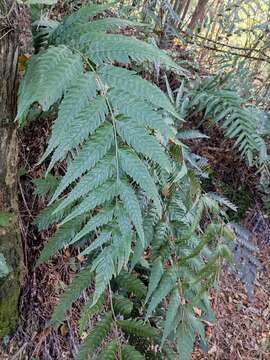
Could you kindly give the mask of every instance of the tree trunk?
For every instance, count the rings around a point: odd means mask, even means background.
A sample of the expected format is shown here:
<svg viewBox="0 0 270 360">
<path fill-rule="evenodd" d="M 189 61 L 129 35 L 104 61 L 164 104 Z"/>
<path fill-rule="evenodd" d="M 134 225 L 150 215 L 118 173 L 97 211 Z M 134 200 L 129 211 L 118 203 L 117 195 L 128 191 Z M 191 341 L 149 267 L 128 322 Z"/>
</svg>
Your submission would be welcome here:
<svg viewBox="0 0 270 360">
<path fill-rule="evenodd" d="M 193 30 L 195 29 L 196 25 L 200 25 L 202 23 L 206 10 L 206 6 L 208 2 L 208 0 L 199 0 L 188 26 L 188 29 Z"/>
<path fill-rule="evenodd" d="M 23 251 L 19 233 L 18 214 L 17 181 L 18 149 L 16 128 L 14 121 L 16 110 L 17 82 L 17 65 L 19 45 L 17 28 L 16 24 L 17 14 L 16 2 L 8 0 L 0 0 L 0 106 L 0 251 L 1 259 L 4 259 L 10 273 L 0 278 L 0 337 L 2 337 L 15 329 L 18 323 L 19 315 L 18 307 L 23 270 Z"/>
</svg>

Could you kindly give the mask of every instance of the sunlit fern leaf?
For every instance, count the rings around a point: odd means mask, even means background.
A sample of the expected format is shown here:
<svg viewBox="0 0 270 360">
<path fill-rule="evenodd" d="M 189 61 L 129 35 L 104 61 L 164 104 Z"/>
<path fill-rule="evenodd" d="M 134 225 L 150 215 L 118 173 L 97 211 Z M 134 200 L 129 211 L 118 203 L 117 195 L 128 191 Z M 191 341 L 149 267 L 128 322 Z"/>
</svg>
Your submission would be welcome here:
<svg viewBox="0 0 270 360">
<path fill-rule="evenodd" d="M 203 348 L 207 348 L 207 342 L 205 333 L 205 329 L 203 324 L 202 321 L 195 316 L 193 310 L 189 309 L 187 313 L 187 320 L 194 332 L 200 337 Z"/>
<path fill-rule="evenodd" d="M 55 213 L 62 210 L 91 191 L 97 188 L 104 183 L 115 174 L 115 170 L 116 166 L 115 161 L 115 157 L 111 155 L 107 155 L 101 160 L 97 164 L 91 171 L 82 176 L 80 180 L 71 191 L 61 202 L 57 208 L 55 209 Z"/>
<path fill-rule="evenodd" d="M 136 296 L 140 299 L 142 299 L 146 296 L 147 290 L 146 286 L 145 286 L 141 280 L 132 273 L 129 273 L 125 271 L 123 271 L 116 277 L 116 282 L 120 288 L 124 289 L 130 293 L 134 294 Z"/>
<path fill-rule="evenodd" d="M 37 262 L 37 266 L 45 262 L 59 250 L 63 248 L 68 245 L 81 228 L 85 220 L 84 215 L 64 225 L 59 227 L 54 234 L 50 237 L 42 250 Z"/>
<path fill-rule="evenodd" d="M 136 28 L 137 27 L 142 28 L 140 27 L 145 27 L 145 24 L 139 23 L 136 22 L 118 18 L 109 17 L 107 18 L 100 19 L 89 22 L 80 23 L 76 23 L 69 27 L 66 31 L 61 33 L 56 39 L 55 37 L 55 43 L 63 43 L 68 44 L 71 39 L 74 44 L 75 42 L 83 43 L 90 39 L 92 33 L 101 32 L 112 31 L 116 31 L 128 27 Z"/>
<path fill-rule="evenodd" d="M 40 161 L 40 162 L 44 161 L 47 157 L 56 147 L 60 145 L 65 137 L 66 131 L 69 131 L 69 125 L 74 122 L 74 118 L 86 107 L 90 100 L 96 96 L 97 85 L 93 73 L 87 72 L 79 75 L 67 90 L 64 95 L 64 97 L 60 105 L 57 119 L 53 122 L 52 133 L 46 150 Z"/>
<path fill-rule="evenodd" d="M 126 317 L 130 316 L 131 313 L 133 309 L 133 302 L 131 301 L 127 298 L 122 295 L 118 294 L 114 294 L 113 297 L 113 304 L 114 310 L 116 314 L 120 314 L 126 316 Z"/>
<path fill-rule="evenodd" d="M 180 301 L 179 293 L 178 289 L 174 289 L 171 294 L 170 300 L 166 312 L 166 319 L 164 324 L 164 328 L 161 345 L 162 346 L 167 338 L 174 329 L 174 320 L 178 311 L 179 311 Z"/>
<path fill-rule="evenodd" d="M 97 302 L 102 294 L 109 284 L 109 283 L 113 276 L 116 276 L 116 272 L 113 255 L 114 255 L 110 246 L 109 246 L 105 248 L 93 262 L 92 267 L 92 271 L 95 271 L 95 291 L 93 297 L 93 306 Z"/>
<path fill-rule="evenodd" d="M 51 41 L 55 41 L 56 38 L 62 34 L 64 34 L 67 29 L 74 24 L 83 23 L 81 24 L 88 22 L 90 18 L 94 17 L 95 16 L 100 13 L 104 12 L 109 7 L 108 4 L 90 4 L 92 5 L 81 7 L 80 9 L 65 17 L 63 22 L 55 31 L 51 36 L 52 37 Z"/>
<path fill-rule="evenodd" d="M 93 305 L 93 299 L 92 294 L 84 306 L 80 315 L 80 317 L 78 321 L 79 332 L 80 336 L 82 336 L 88 321 L 92 316 L 98 313 L 101 309 L 104 303 L 104 296 L 101 296 L 95 305 Z"/>
<path fill-rule="evenodd" d="M 145 192 L 154 202 L 160 216 L 162 210 L 161 207 L 161 201 L 158 192 L 157 188 L 148 170 L 145 165 L 136 154 L 128 149 L 120 149 L 119 154 L 122 169 L 132 178 L 136 181 Z"/>
<path fill-rule="evenodd" d="M 195 335 L 193 331 L 185 322 L 181 322 L 177 328 L 176 332 L 177 340 L 177 348 L 178 352 L 180 355 L 180 360 L 190 360 L 192 354 L 195 341 Z"/>
<path fill-rule="evenodd" d="M 57 213 L 55 213 L 56 208 L 60 205 L 61 201 L 58 200 L 58 201 L 51 205 L 43 209 L 34 221 L 34 224 L 38 226 L 38 228 L 40 231 L 45 229 L 52 224 L 58 222 L 63 218 L 64 214 L 70 210 L 70 207 L 65 210 L 60 211 Z"/>
<path fill-rule="evenodd" d="M 116 339 L 112 339 L 105 347 L 97 357 L 96 359 L 99 360 L 115 360 L 115 359 L 117 352 L 118 347 L 118 343 Z"/>
<path fill-rule="evenodd" d="M 134 335 L 141 337 L 148 338 L 155 338 L 158 334 L 157 330 L 148 324 L 145 323 L 141 320 L 136 320 L 130 319 L 132 320 L 119 320 L 117 321 L 117 325 L 125 332 L 129 334 Z"/>
<path fill-rule="evenodd" d="M 75 243 L 76 242 L 86 235 L 104 225 L 109 223 L 112 220 L 114 212 L 114 208 L 110 207 L 105 207 L 96 215 L 91 218 L 85 225 L 80 232 L 77 233 L 70 243 L 71 244 Z M 74 221 L 76 220 L 75 218 Z"/>
<path fill-rule="evenodd" d="M 135 122 L 140 126 L 144 126 L 158 131 L 167 140 L 174 137 L 174 133 L 172 127 L 166 123 L 163 116 L 147 102 L 140 98 L 135 98 L 126 92 L 113 89 L 109 94 L 109 98 L 117 112 L 131 119 Z"/>
<path fill-rule="evenodd" d="M 129 184 L 127 181 L 121 181 L 118 185 L 119 193 L 120 197 L 123 202 L 125 208 L 129 214 L 130 217 L 135 227 L 141 241 L 143 245 L 144 243 L 144 238 L 143 223 L 141 211 L 139 203 L 135 193 L 133 189 Z"/>
<path fill-rule="evenodd" d="M 98 206 L 104 204 L 105 202 L 109 202 L 114 198 L 117 193 L 117 185 L 114 180 L 109 179 L 104 183 L 89 193 L 85 198 L 85 199 L 80 202 L 80 204 L 75 207 L 69 214 L 69 215 L 62 220 L 62 224 L 66 223 L 76 217 L 81 215 L 94 209 Z"/>
<path fill-rule="evenodd" d="M 88 265 L 77 274 L 72 282 L 64 292 L 61 296 L 60 299 L 55 308 L 52 316 L 50 322 L 54 329 L 57 329 L 65 319 L 65 312 L 69 309 L 72 304 L 81 294 L 83 290 L 90 286 L 93 279 L 92 271 L 90 266 Z"/>
<path fill-rule="evenodd" d="M 159 283 L 162 277 L 164 271 L 163 266 L 163 264 L 161 258 L 157 258 L 154 262 L 151 269 L 151 274 L 149 280 L 148 290 L 147 295 L 145 301 L 145 303 L 147 303 L 151 296 L 158 286 Z"/>
<path fill-rule="evenodd" d="M 94 352 L 108 333 L 110 329 L 112 322 L 112 314 L 113 313 L 109 312 L 101 320 L 96 323 L 93 329 L 90 334 L 87 337 L 82 345 L 76 358 L 76 360 L 87 360 Z"/>
<path fill-rule="evenodd" d="M 49 198 L 54 192 L 59 184 L 60 178 L 59 176 L 55 176 L 51 174 L 49 174 L 46 178 L 42 178 L 34 179 L 32 181 L 35 187 L 35 194 L 40 195 L 38 196 L 44 195 L 48 195 Z"/>
<path fill-rule="evenodd" d="M 65 175 L 62 179 L 59 186 L 53 196 L 50 202 L 53 202 L 71 183 L 82 175 L 87 171 L 91 169 L 96 165 L 98 161 L 102 159 L 110 149 L 113 139 L 113 132 L 112 127 L 109 123 L 104 126 L 99 128 L 91 138 L 83 146 L 81 150 L 74 160 L 70 162 L 67 171 Z M 88 155 L 91 154 L 91 157 Z"/>
<path fill-rule="evenodd" d="M 97 237 L 89 246 L 84 249 L 81 253 L 82 256 L 88 255 L 93 251 L 97 249 L 101 249 L 103 245 L 104 245 L 110 241 L 111 237 L 111 231 L 107 231 L 103 229 L 102 233 L 98 236 Z"/>
<path fill-rule="evenodd" d="M 47 111 L 54 103 L 60 99 L 73 80 L 83 71 L 83 64 L 81 58 L 78 54 L 74 54 L 71 50 L 64 46 L 57 47 L 52 47 L 32 58 L 27 67 L 26 73 L 21 83 L 19 92 L 17 116 L 16 119 L 20 122 L 22 122 L 25 115 L 28 111 L 30 106 L 35 102 L 39 103 L 44 111 Z"/>
<path fill-rule="evenodd" d="M 176 271 L 174 268 L 170 268 L 165 272 L 160 281 L 158 286 L 152 295 L 151 300 L 148 307 L 146 317 L 148 319 L 161 301 L 163 300 L 165 296 L 169 294 L 175 285 L 177 280 Z"/>
<path fill-rule="evenodd" d="M 146 245 L 145 246 L 149 245 L 153 237 L 154 233 L 154 225 L 158 219 L 157 220 L 156 211 L 154 211 L 153 214 L 144 217 L 143 221 L 143 225 L 145 237 L 146 242 L 145 240 Z M 141 259 L 143 255 L 145 248 L 146 247 L 142 246 L 141 242 L 136 242 L 135 248 L 133 250 L 133 255 L 130 267 L 131 271 L 135 266 Z"/>
<path fill-rule="evenodd" d="M 115 214 L 117 219 L 118 226 L 119 224 L 119 229 L 122 235 L 128 238 L 133 236 L 132 228 L 131 219 L 128 214 L 127 210 L 123 207 L 123 204 L 118 204 L 115 210 Z"/>
<path fill-rule="evenodd" d="M 124 345 L 122 349 L 122 360 L 145 360 L 145 357 L 132 346 L 130 345 Z"/>
<path fill-rule="evenodd" d="M 108 85 L 110 87 L 132 94 L 132 97 L 137 96 L 135 97 L 141 98 L 148 101 L 153 104 L 157 108 L 162 108 L 177 117 L 178 115 L 174 107 L 170 101 L 164 93 L 156 86 L 143 79 L 139 76 L 133 71 L 111 65 L 105 65 L 98 71 L 101 77 Z M 125 78 L 125 82 L 122 82 L 123 78 Z"/>
<path fill-rule="evenodd" d="M 60 160 L 66 157 L 67 153 L 78 146 L 91 135 L 96 131 L 105 120 L 108 110 L 104 97 L 100 96 L 93 100 L 77 114 L 71 122 L 65 124 L 65 131 L 62 137 L 63 139 L 62 141 L 55 150 L 51 160 L 47 172 Z"/>
<path fill-rule="evenodd" d="M 236 212 L 237 212 L 237 206 L 233 204 L 230 200 L 219 194 L 211 192 L 208 192 L 207 195 L 217 201 L 220 205 L 224 205 L 228 208 Z"/>
<path fill-rule="evenodd" d="M 142 127 L 137 125 L 132 121 L 125 120 L 117 121 L 117 131 L 124 141 L 136 151 L 142 154 L 149 159 L 157 162 L 160 166 L 168 171 L 170 170 L 170 162 L 168 158 L 164 152 L 161 146 L 158 142 L 155 137 L 151 135 Z"/>
<path fill-rule="evenodd" d="M 87 54 L 93 62 L 100 65 L 105 62 L 110 62 L 117 61 L 123 63 L 128 63 L 132 59 L 139 62 L 147 61 L 152 62 L 158 61 L 166 67 L 181 71 L 181 68 L 176 65 L 166 53 L 154 46 L 133 37 L 128 37 L 123 35 L 107 34 L 101 33 L 88 45 L 84 44 L 83 52 Z"/>
<path fill-rule="evenodd" d="M 122 269 L 122 268 L 127 266 L 131 252 L 132 234 L 121 234 L 115 233 L 113 236 L 112 250 L 114 254 L 115 263 L 118 274 Z"/>
</svg>

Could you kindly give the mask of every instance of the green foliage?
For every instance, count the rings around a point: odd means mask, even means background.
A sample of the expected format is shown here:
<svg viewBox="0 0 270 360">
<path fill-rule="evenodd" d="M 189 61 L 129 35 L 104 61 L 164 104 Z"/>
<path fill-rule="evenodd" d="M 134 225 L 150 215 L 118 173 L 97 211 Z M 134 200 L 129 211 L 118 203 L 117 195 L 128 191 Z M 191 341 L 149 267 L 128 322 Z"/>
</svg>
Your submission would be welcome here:
<svg viewBox="0 0 270 360">
<path fill-rule="evenodd" d="M 243 158 L 247 161 L 250 166 L 257 163 L 264 163 L 268 158 L 266 144 L 260 133 L 259 127 L 266 115 L 255 108 L 251 106 L 242 107 L 244 100 L 240 98 L 236 91 L 227 86 L 226 80 L 219 76 L 213 78 L 207 79 L 198 85 L 192 93 L 192 99 L 189 106 L 192 111 L 203 112 L 205 120 L 210 120 L 218 124 L 220 123 L 226 137 L 234 140 L 234 147 L 237 148 Z"/>
<path fill-rule="evenodd" d="M 102 352 L 98 355 L 97 360 L 114 360 L 117 352 L 117 346 L 118 348 L 117 340 L 114 339 L 110 341 Z"/>
<path fill-rule="evenodd" d="M 91 267 L 87 266 L 77 274 L 71 285 L 67 288 L 61 297 L 57 305 L 54 310 L 51 320 L 51 324 L 56 330 L 60 324 L 64 321 L 65 317 L 65 312 L 72 304 L 81 294 L 83 290 L 90 286 L 93 278 L 91 271 Z"/>
<path fill-rule="evenodd" d="M 122 295 L 118 294 L 114 294 L 113 297 L 113 304 L 114 310 L 116 314 L 121 314 L 127 317 L 130 315 L 133 309 L 133 305 L 132 301 L 131 301 Z"/>
<path fill-rule="evenodd" d="M 93 328 L 81 346 L 77 360 L 89 359 L 103 345 L 97 359 L 113 359 L 121 354 L 122 359 L 144 359 L 153 343 L 161 358 L 189 359 L 195 342 L 199 336 L 203 349 L 207 348 L 202 318 L 213 322 L 214 317 L 207 295 L 208 289 L 214 285 L 221 256 L 230 262 L 232 257 L 226 243 L 235 240 L 235 235 L 226 222 L 225 208 L 236 210 L 232 203 L 218 194 L 206 193 L 201 189 L 200 178 L 205 176 L 205 159 L 196 156 L 181 141 L 206 138 L 197 130 L 182 130 L 183 118 L 191 109 L 223 124 L 226 136 L 234 139 L 242 154 L 250 161 L 264 152 L 261 137 L 254 138 L 255 129 L 246 110 L 241 108 L 242 102 L 227 90 L 216 91 L 216 82 L 201 85 L 187 95 L 183 86 L 178 89 L 175 100 L 173 91 L 169 91 L 169 97 L 156 86 L 131 69 L 134 62 L 143 63 L 150 68 L 152 64 L 181 73 L 182 69 L 166 53 L 155 46 L 130 36 L 113 33 L 123 28 L 142 29 L 144 25 L 117 18 L 98 18 L 108 7 L 104 5 L 89 5 L 68 16 L 48 35 L 42 49 L 30 61 L 20 88 L 17 119 L 23 125 L 30 106 L 37 102 L 44 112 L 52 107 L 57 114 L 47 148 L 40 162 L 49 160 L 46 179 L 37 181 L 37 193 L 49 198 L 49 205 L 35 220 L 41 230 L 55 224 L 56 230 L 41 252 L 38 265 L 47 260 L 65 246 L 72 246 L 87 262 L 61 297 L 51 319 L 51 324 L 56 328 L 64 321 L 65 313 L 85 289 L 92 285 L 93 291 L 83 309 L 78 324 L 81 335 L 85 330 L 88 320 L 97 317 Z M 65 170 L 62 177 L 52 177 L 49 173 L 60 160 Z M 134 341 L 141 337 L 145 347 L 141 350 Z M 196 306 L 204 316 L 200 319 L 194 312 Z M 174 353 L 176 343 L 178 354 Z"/>
<path fill-rule="evenodd" d="M 122 359 L 125 360 L 143 360 L 145 359 L 134 347 L 129 345 L 125 345 L 122 350 Z"/>
<path fill-rule="evenodd" d="M 76 360 L 87 360 L 93 353 L 104 339 L 105 337 L 108 333 L 110 329 L 112 322 L 112 313 L 108 312 L 101 320 L 96 323 L 94 328 L 91 333 L 85 340 L 76 358 Z"/>
<path fill-rule="evenodd" d="M 119 320 L 118 319 L 117 324 L 124 332 L 126 332 L 130 334 L 134 334 L 141 337 L 146 338 L 153 338 L 157 336 L 157 332 L 154 328 L 147 324 L 144 324 L 143 321 L 137 320 Z"/>
<path fill-rule="evenodd" d="M 119 288 L 121 288 L 126 289 L 129 293 L 133 294 L 140 299 L 142 299 L 145 297 L 147 290 L 146 286 L 143 284 L 141 280 L 132 273 L 127 273 L 129 272 L 122 271 L 118 277 L 116 279 L 117 284 Z"/>
</svg>

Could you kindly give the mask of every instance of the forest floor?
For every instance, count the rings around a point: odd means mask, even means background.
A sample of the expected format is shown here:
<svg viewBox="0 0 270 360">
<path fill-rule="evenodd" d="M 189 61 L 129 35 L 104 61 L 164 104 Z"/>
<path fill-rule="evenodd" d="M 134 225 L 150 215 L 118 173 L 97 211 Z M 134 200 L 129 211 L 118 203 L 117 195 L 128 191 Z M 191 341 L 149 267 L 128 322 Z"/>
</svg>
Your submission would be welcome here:
<svg viewBox="0 0 270 360">
<path fill-rule="evenodd" d="M 87 299 L 87 293 L 82 294 L 67 316 L 66 322 L 55 333 L 48 325 L 48 320 L 63 288 L 70 282 L 74 275 L 74 264 L 71 260 L 74 255 L 68 248 L 56 256 L 50 261 L 36 268 L 35 263 L 44 243 L 54 229 L 39 233 L 33 221 L 40 210 L 46 206 L 46 200 L 35 195 L 32 180 L 41 176 L 45 169 L 45 165 L 35 166 L 44 151 L 49 133 L 51 119 L 46 118 L 30 124 L 20 135 L 20 150 L 21 157 L 19 191 L 21 220 L 20 224 L 24 249 L 26 272 L 24 287 L 22 292 L 21 307 L 22 320 L 18 330 L 11 338 L 6 338 L 0 358 L 4 360 L 73 360 L 80 344 L 80 339 L 76 329 L 76 323 L 80 309 Z M 206 323 L 209 343 L 209 353 L 203 353 L 197 346 L 193 355 L 193 360 L 205 359 L 226 360 L 251 360 L 258 359 L 265 360 L 270 359 L 270 227 L 269 219 L 262 213 L 259 203 L 246 210 L 243 223 L 252 232 L 254 242 L 259 248 L 259 259 L 262 265 L 257 277 L 254 294 L 252 301 L 248 299 L 244 286 L 226 268 L 220 273 L 216 289 L 212 290 L 210 296 L 217 319 L 216 323 Z M 209 154 L 210 150 L 225 153 L 228 142 L 219 142 L 220 146 L 216 148 L 212 142 L 211 149 L 207 148 L 207 144 L 202 148 Z M 55 174 L 61 174 L 62 169 L 61 166 L 54 168 Z M 243 172 L 238 163 L 236 167 L 238 171 Z M 246 173 L 242 175 L 248 179 L 251 175 Z M 225 173 L 219 168 L 219 174 Z M 193 144 L 195 151 L 197 144 Z M 226 176 L 230 174 L 225 172 Z"/>
</svg>

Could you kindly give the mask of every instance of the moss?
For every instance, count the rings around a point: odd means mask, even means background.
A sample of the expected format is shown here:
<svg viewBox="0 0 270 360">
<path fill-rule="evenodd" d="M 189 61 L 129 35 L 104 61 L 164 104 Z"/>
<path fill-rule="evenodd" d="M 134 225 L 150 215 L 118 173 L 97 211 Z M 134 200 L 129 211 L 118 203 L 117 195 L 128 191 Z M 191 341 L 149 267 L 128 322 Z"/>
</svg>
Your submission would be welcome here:
<svg viewBox="0 0 270 360">
<path fill-rule="evenodd" d="M 17 287 L 14 287 L 13 291 L 9 292 L 9 296 L 0 299 L 0 337 L 2 337 L 10 333 L 15 330 L 18 324 L 19 316 L 18 305 L 18 301 L 20 293 L 20 289 L 17 285 Z"/>
<path fill-rule="evenodd" d="M 0 231 L 2 229 L 2 234 L 0 232 L 0 251 L 4 256 L 11 271 L 8 275 L 0 280 L 0 337 L 7 335 L 14 331 L 19 322 L 19 302 L 21 286 L 22 272 L 22 266 L 20 254 L 20 241 L 14 221 L 11 221 L 8 227 L 0 227 Z M 9 228 L 13 226 L 13 230 Z M 3 233 L 6 230 L 6 234 Z"/>
</svg>

